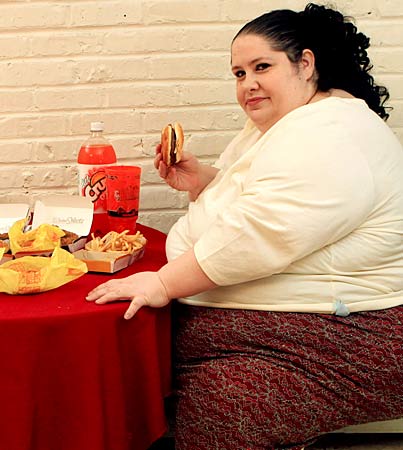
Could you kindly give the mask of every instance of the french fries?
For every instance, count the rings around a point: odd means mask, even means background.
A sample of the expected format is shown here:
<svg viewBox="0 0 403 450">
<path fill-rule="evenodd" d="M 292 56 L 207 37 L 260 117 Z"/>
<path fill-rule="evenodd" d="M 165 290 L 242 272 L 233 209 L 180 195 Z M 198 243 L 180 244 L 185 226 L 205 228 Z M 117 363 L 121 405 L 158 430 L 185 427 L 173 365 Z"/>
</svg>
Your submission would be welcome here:
<svg viewBox="0 0 403 450">
<path fill-rule="evenodd" d="M 86 250 L 102 252 L 123 252 L 132 253 L 142 248 L 145 244 L 146 240 L 142 234 L 138 231 L 133 235 L 129 235 L 129 229 L 119 233 L 115 231 L 110 231 L 102 237 L 96 237 L 91 233 L 92 240 L 85 245 Z"/>
</svg>

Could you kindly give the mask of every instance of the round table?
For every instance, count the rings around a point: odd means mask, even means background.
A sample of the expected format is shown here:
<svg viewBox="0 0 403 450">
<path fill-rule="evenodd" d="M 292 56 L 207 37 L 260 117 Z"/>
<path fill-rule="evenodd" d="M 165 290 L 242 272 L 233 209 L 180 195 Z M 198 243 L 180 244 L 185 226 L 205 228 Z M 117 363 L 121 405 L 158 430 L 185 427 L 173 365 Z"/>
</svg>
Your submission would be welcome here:
<svg viewBox="0 0 403 450">
<path fill-rule="evenodd" d="M 170 393 L 171 369 L 171 335 L 170 306 L 160 309 L 142 308 L 133 319 L 128 321 L 122 318 L 128 302 L 116 302 L 101 306 L 86 301 L 85 296 L 94 287 L 112 277 L 119 278 L 144 270 L 158 270 L 165 262 L 165 234 L 140 224 L 138 228 L 148 240 L 144 257 L 127 268 L 114 274 L 102 274 L 88 273 L 76 280 L 54 290 L 38 294 L 14 296 L 0 293 L 0 449 L 9 450 L 145 450 L 167 430 L 164 412 L 164 397 Z"/>
</svg>

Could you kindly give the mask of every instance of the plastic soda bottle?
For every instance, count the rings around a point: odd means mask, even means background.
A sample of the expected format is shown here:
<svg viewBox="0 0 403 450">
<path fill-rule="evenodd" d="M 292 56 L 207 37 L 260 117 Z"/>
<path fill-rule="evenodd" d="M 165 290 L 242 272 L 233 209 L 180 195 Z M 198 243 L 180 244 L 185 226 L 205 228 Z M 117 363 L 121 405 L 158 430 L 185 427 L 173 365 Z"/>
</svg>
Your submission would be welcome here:
<svg viewBox="0 0 403 450">
<path fill-rule="evenodd" d="M 79 151 L 78 158 L 79 195 L 91 198 L 94 205 L 93 223 L 90 232 L 98 236 L 102 236 L 109 231 L 106 200 L 106 182 L 105 167 L 115 164 L 117 160 L 114 148 L 107 139 L 103 136 L 104 126 L 104 122 L 92 122 L 90 125 L 90 136 L 82 145 Z"/>
</svg>

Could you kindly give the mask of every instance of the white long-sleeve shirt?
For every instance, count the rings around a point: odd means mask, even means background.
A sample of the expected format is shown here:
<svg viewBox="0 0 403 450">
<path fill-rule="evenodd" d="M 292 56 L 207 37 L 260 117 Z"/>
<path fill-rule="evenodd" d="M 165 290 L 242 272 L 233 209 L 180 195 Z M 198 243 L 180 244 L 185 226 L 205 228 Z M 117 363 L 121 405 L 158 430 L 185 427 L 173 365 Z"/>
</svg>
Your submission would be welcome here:
<svg viewBox="0 0 403 450">
<path fill-rule="evenodd" d="M 211 307 L 346 314 L 357 311 L 381 309 L 403 304 L 403 149 L 392 131 L 362 100 L 332 97 L 303 106 L 287 114 L 262 136 L 249 120 L 241 133 L 231 142 L 218 161 L 217 166 L 220 170 L 215 178 L 189 207 L 188 213 L 172 227 L 167 240 L 167 252 L 169 261 L 193 246 L 197 261 L 207 276 L 219 286 L 213 290 L 179 300 L 184 303 Z"/>
</svg>

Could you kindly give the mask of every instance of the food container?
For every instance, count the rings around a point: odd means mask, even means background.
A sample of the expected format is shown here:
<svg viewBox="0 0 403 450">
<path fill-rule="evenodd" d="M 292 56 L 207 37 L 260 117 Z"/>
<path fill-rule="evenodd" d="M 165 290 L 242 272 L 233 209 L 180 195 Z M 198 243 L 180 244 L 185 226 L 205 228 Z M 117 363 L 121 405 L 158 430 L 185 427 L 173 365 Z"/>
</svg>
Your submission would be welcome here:
<svg viewBox="0 0 403 450">
<path fill-rule="evenodd" d="M 114 273 L 123 269 L 132 264 L 143 256 L 145 251 L 145 245 L 142 248 L 137 250 L 133 253 L 121 252 L 105 252 L 91 251 L 83 249 L 77 251 L 72 254 L 77 258 L 86 263 L 89 272 L 93 272 Z"/>
<path fill-rule="evenodd" d="M 0 260 L 0 264 L 15 258 L 27 256 L 51 256 L 59 238 L 63 249 L 72 253 L 84 247 L 92 223 L 93 207 L 90 199 L 76 196 L 61 196 L 51 195 L 36 201 L 33 209 L 27 204 L 0 204 L 0 237 L 5 242 L 9 242 L 9 233 L 14 227 L 12 251 L 6 252 Z M 42 230 L 43 226 L 51 229 L 50 225 L 59 227 L 56 232 L 59 236 L 53 236 L 50 243 L 48 231 Z M 20 243 L 14 246 L 27 233 L 31 234 L 27 241 L 29 245 Z M 37 238 L 32 240 L 32 230 L 38 230 Z M 66 234 L 61 237 L 61 229 Z M 44 235 L 48 239 L 43 240 Z"/>
<path fill-rule="evenodd" d="M 130 236 L 127 229 L 121 233 L 111 231 L 101 238 L 97 237 L 86 244 L 84 249 L 77 251 L 73 253 L 76 258 L 84 261 L 87 265 L 89 271 L 97 272 L 114 273 L 130 265 L 141 258 L 144 253 L 147 239 L 139 232 Z"/>
<path fill-rule="evenodd" d="M 92 224 L 93 214 L 93 204 L 89 198 L 76 196 L 61 196 L 51 195 L 39 200 L 35 201 L 32 225 L 33 229 L 45 223 L 57 226 L 65 231 L 78 235 L 73 242 L 63 246 L 63 237 L 61 238 L 62 242 L 62 247 L 72 253 L 84 247 Z"/>
</svg>

